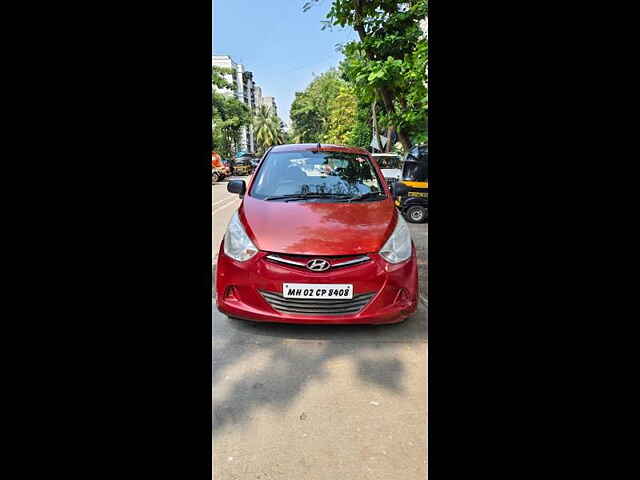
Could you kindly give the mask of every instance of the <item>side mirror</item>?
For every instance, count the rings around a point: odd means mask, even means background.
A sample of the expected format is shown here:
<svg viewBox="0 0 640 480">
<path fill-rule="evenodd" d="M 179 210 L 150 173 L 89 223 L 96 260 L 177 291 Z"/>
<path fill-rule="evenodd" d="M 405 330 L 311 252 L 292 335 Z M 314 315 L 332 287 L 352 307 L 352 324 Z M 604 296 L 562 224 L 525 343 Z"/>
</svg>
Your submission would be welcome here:
<svg viewBox="0 0 640 480">
<path fill-rule="evenodd" d="M 232 180 L 227 183 L 227 190 L 228 192 L 237 194 L 242 198 L 244 195 L 246 191 L 246 184 L 244 180 Z"/>
<path fill-rule="evenodd" d="M 397 199 L 398 197 L 405 196 L 409 193 L 409 187 L 403 183 L 399 182 L 394 182 L 391 186 L 392 196 L 393 194 L 394 199 Z"/>
</svg>

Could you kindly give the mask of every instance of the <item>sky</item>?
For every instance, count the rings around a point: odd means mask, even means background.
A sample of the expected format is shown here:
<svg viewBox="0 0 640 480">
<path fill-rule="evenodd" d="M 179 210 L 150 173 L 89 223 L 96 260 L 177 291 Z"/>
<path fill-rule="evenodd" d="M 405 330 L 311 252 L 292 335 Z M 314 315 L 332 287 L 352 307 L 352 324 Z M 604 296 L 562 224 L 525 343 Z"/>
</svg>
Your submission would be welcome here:
<svg viewBox="0 0 640 480">
<path fill-rule="evenodd" d="M 343 57 L 336 49 L 336 44 L 345 43 L 358 37 L 350 27 L 321 30 L 321 24 L 330 8 L 331 0 L 322 0 L 307 12 L 303 12 L 303 6 L 306 0 L 213 0 L 213 33 L 212 46 L 214 55 L 229 55 L 237 63 L 243 64 L 246 70 L 253 72 L 254 81 L 261 87 L 263 96 L 274 96 L 281 119 L 290 127 L 289 111 L 296 91 L 303 91 L 316 75 L 338 65 Z"/>
</svg>

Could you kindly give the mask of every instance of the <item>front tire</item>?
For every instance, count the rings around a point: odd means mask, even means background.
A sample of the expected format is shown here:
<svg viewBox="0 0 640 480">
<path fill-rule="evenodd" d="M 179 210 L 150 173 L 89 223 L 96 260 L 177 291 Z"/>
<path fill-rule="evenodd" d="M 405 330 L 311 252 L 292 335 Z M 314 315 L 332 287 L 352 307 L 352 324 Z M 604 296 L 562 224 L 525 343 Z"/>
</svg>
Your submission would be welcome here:
<svg viewBox="0 0 640 480">
<path fill-rule="evenodd" d="M 212 175 L 212 184 L 218 182 L 219 180 L 219 174 L 217 172 L 213 172 Z"/>
<path fill-rule="evenodd" d="M 423 223 L 427 221 L 427 212 L 425 208 L 421 206 L 410 206 L 405 212 L 405 217 L 408 222 L 413 223 Z"/>
</svg>

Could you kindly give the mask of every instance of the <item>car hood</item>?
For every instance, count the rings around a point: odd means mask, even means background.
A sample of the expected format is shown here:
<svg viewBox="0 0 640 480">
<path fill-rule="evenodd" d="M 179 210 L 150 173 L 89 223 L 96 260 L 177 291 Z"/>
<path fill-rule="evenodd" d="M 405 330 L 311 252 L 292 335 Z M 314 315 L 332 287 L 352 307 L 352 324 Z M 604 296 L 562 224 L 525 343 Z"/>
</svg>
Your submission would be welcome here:
<svg viewBox="0 0 640 480">
<path fill-rule="evenodd" d="M 395 227 L 397 214 L 392 199 L 388 198 L 382 201 L 366 201 L 350 203 L 330 203 L 310 201 L 263 201 L 245 195 L 239 214 L 248 234 L 259 250 L 278 253 L 309 255 L 347 255 L 379 252 Z"/>
</svg>

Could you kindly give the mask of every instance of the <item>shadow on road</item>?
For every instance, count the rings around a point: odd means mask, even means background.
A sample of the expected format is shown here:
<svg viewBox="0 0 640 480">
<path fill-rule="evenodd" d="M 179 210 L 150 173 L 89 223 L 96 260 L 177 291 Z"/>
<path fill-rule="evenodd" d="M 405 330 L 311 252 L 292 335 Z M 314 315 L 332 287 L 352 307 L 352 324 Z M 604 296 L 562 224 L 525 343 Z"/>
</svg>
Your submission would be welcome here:
<svg viewBox="0 0 640 480">
<path fill-rule="evenodd" d="M 405 373 L 405 366 L 390 352 L 384 352 L 384 348 L 378 347 L 377 355 L 388 355 L 381 359 L 362 358 L 367 353 L 376 348 L 370 345 L 356 348 L 351 344 L 330 342 L 310 348 L 293 347 L 282 342 L 272 342 L 260 346 L 260 350 L 269 349 L 269 358 L 265 364 L 248 374 L 243 375 L 233 385 L 224 399 L 214 402 L 214 436 L 218 435 L 228 426 L 238 427 L 250 421 L 255 410 L 267 407 L 280 412 L 286 411 L 310 382 L 327 381 L 330 375 L 326 364 L 334 359 L 346 356 L 357 365 L 356 372 L 360 381 L 374 384 L 396 394 L 400 394 L 404 391 L 403 380 Z"/>
<path fill-rule="evenodd" d="M 230 319 L 218 313 L 214 323 L 213 376 L 212 382 L 214 391 L 225 380 L 222 375 L 225 370 L 250 361 L 257 354 L 267 359 L 254 366 L 243 365 L 244 372 L 230 387 L 224 398 L 214 400 L 214 437 L 218 435 L 228 426 L 238 427 L 249 422 L 256 409 L 267 407 L 284 413 L 310 382 L 327 381 L 330 375 L 327 364 L 335 359 L 344 358 L 355 364 L 353 382 L 360 382 L 383 389 L 391 394 L 400 395 L 405 391 L 404 379 L 406 375 L 406 367 L 398 357 L 398 349 L 409 343 L 420 344 L 427 343 L 427 313 L 421 308 L 416 315 L 399 324 L 380 326 L 315 326 L 276 324 L 264 324 Z"/>
</svg>

